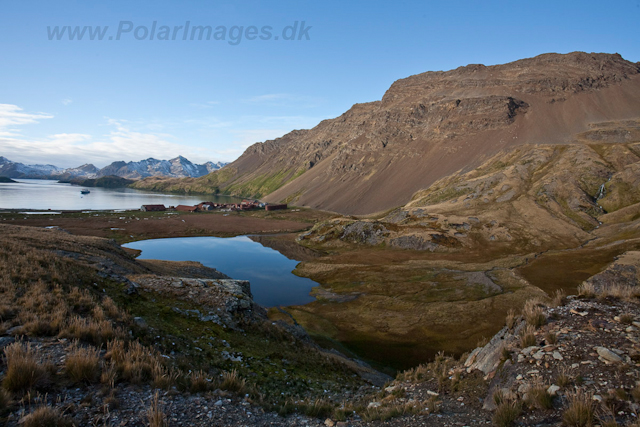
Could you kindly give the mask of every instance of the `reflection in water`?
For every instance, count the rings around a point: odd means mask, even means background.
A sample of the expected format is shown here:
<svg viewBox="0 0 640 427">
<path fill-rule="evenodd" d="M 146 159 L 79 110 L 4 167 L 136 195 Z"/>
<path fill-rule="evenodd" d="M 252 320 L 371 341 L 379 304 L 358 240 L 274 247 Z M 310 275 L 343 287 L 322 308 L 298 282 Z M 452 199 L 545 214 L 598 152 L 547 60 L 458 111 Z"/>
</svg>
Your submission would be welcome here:
<svg viewBox="0 0 640 427">
<path fill-rule="evenodd" d="M 309 295 L 310 289 L 319 284 L 309 279 L 296 276 L 292 273 L 299 261 L 289 259 L 277 251 L 263 246 L 245 236 L 229 238 L 201 237 L 157 239 L 133 242 L 123 246 L 143 251 L 139 259 L 154 259 L 174 261 L 196 261 L 218 270 L 234 279 L 249 280 L 254 299 L 257 303 L 266 307 L 305 304 L 315 299 Z"/>
<path fill-rule="evenodd" d="M 231 203 L 241 200 L 233 197 L 208 195 L 188 196 L 147 192 L 128 188 L 109 189 L 105 188 L 90 188 L 90 194 L 81 194 L 83 187 L 46 180 L 24 179 L 14 183 L 0 183 L 0 208 L 9 209 L 43 209 L 66 210 L 105 210 L 138 209 L 144 204 L 163 204 L 167 206 L 173 206 L 181 204 L 192 205 L 205 201 L 224 202 Z"/>
</svg>

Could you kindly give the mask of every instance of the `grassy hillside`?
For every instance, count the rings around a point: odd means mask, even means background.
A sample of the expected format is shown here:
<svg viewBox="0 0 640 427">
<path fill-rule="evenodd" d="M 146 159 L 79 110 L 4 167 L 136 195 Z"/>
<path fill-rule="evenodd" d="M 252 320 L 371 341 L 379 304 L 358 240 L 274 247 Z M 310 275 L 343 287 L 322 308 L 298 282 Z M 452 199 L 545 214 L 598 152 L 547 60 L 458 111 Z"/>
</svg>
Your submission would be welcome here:
<svg viewBox="0 0 640 427">
<path fill-rule="evenodd" d="M 73 236 L 59 230 L 0 225 L 0 336 L 21 338 L 7 350 L 8 359 L 2 359 L 2 398 L 9 397 L 9 410 L 22 401 L 27 402 L 39 393 L 47 393 L 47 401 L 55 401 L 76 387 L 102 390 L 99 401 L 111 397 L 117 401 L 121 388 L 131 384 L 169 390 L 202 392 L 220 389 L 249 395 L 254 402 L 278 411 L 289 400 L 312 402 L 321 397 L 331 412 L 334 404 L 329 398 L 348 389 L 355 390 L 366 382 L 359 375 L 364 370 L 346 359 L 321 351 L 300 332 L 285 325 L 269 322 L 258 306 L 248 312 L 230 313 L 226 322 L 204 321 L 191 313 L 217 310 L 210 300 L 192 301 L 158 287 L 135 285 L 128 277 L 141 282 L 164 280 L 155 273 L 153 263 L 140 264 L 115 243 L 106 239 Z M 190 266 L 177 265 L 175 270 L 183 276 Z M 18 368 L 14 360 L 27 361 L 32 367 Z M 162 263 L 161 274 L 171 271 L 171 263 Z M 1 345 L 5 346 L 13 338 L 1 338 Z M 51 359 L 53 352 L 67 357 Z"/>
</svg>

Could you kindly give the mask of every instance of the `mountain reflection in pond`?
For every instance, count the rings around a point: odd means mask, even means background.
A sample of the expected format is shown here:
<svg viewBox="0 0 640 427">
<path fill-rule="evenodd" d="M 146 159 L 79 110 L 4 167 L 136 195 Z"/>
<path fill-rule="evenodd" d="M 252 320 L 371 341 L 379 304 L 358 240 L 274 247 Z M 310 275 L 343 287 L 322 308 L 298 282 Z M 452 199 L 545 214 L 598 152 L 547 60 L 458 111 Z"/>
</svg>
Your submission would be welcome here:
<svg viewBox="0 0 640 427">
<path fill-rule="evenodd" d="M 197 261 L 208 267 L 214 268 L 234 279 L 249 280 L 254 299 L 258 304 L 267 307 L 307 304 L 315 299 L 309 295 L 310 290 L 319 284 L 309 279 L 296 276 L 292 273 L 299 261 L 291 260 L 275 250 L 261 245 L 244 236 L 229 238 L 205 237 L 172 238 L 137 241 L 123 246 L 143 251 L 138 259 L 154 259 L 172 261 Z"/>
</svg>

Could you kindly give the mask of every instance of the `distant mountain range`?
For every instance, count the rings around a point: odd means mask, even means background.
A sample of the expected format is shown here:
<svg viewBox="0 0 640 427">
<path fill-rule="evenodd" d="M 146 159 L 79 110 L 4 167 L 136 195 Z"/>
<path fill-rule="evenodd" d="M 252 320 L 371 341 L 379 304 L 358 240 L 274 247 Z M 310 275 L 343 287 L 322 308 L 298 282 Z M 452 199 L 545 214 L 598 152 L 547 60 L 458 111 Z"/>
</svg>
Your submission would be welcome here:
<svg viewBox="0 0 640 427">
<path fill-rule="evenodd" d="M 228 163 L 222 162 L 208 162 L 204 164 L 195 164 L 181 156 L 168 160 L 159 160 L 150 158 L 136 162 L 117 161 L 101 169 L 91 164 L 87 164 L 74 168 L 62 168 L 52 165 L 26 165 L 22 163 L 14 162 L 0 155 L 0 176 L 12 178 L 25 178 L 58 179 L 68 180 L 74 178 L 85 178 L 90 179 L 108 176 L 115 176 L 135 180 L 153 176 L 178 178 L 193 177 L 199 177 L 221 168 Z"/>
</svg>

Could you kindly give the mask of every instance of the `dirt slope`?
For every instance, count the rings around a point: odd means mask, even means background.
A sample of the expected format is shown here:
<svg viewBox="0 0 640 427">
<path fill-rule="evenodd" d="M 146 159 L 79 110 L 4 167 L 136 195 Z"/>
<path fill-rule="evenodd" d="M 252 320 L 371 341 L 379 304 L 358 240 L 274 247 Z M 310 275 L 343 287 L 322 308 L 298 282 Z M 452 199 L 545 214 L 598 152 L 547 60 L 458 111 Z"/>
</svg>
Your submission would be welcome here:
<svg viewBox="0 0 640 427">
<path fill-rule="evenodd" d="M 254 144 L 237 160 L 222 170 L 198 179 L 184 180 L 143 180 L 138 187 L 184 191 L 216 191 L 258 197 L 271 202 L 282 201 L 351 214 L 362 214 L 380 211 L 407 203 L 415 192 L 461 169 L 469 170 L 501 150 L 521 144 L 563 144 L 578 141 L 577 135 L 589 131 L 592 123 L 637 118 L 640 114 L 640 65 L 625 60 L 617 54 L 592 54 L 577 52 L 564 55 L 549 54 L 496 66 L 471 65 L 446 72 L 428 72 L 396 81 L 379 101 L 356 105 L 339 117 L 323 121 L 311 130 L 297 130 L 275 140 Z M 615 136 L 625 142 L 625 134 Z"/>
</svg>

